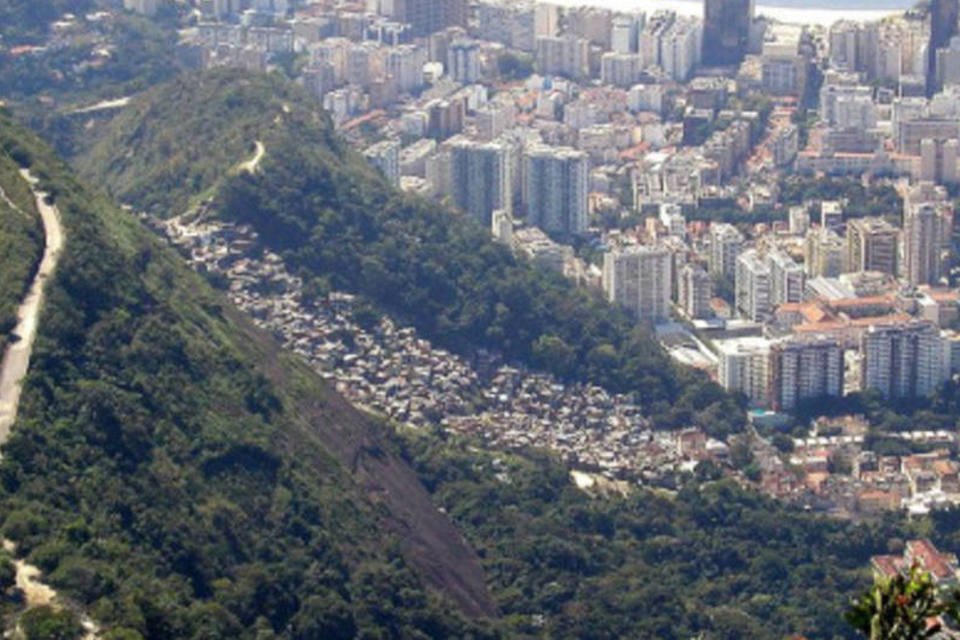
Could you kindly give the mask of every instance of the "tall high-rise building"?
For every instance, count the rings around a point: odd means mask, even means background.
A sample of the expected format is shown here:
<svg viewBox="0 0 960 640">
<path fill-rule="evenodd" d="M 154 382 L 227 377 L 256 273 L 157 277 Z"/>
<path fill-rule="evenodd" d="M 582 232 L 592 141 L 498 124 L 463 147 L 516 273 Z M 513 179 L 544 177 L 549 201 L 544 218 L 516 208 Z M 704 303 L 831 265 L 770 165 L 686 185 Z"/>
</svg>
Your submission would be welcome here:
<svg viewBox="0 0 960 640">
<path fill-rule="evenodd" d="M 446 28 L 452 26 L 466 27 L 468 15 L 468 0 L 394 0 L 392 16 L 400 22 L 409 23 L 412 27 L 415 35 L 424 36 Z"/>
<path fill-rule="evenodd" d="M 771 271 L 769 263 L 759 255 L 756 249 L 751 249 L 739 254 L 736 263 L 735 292 L 735 303 L 737 311 L 745 318 L 757 322 L 761 322 L 767 319 L 772 311 L 771 298 Z"/>
<path fill-rule="evenodd" d="M 930 0 L 930 41 L 928 47 L 929 56 L 927 82 L 927 94 L 931 95 L 940 88 L 937 81 L 939 76 L 937 50 L 948 46 L 952 37 L 957 34 L 958 17 L 960 19 L 960 0 Z"/>
<path fill-rule="evenodd" d="M 710 225 L 710 245 L 709 264 L 711 274 L 731 279 L 735 277 L 737 258 L 741 251 L 744 239 L 742 234 L 732 225 L 724 223 Z"/>
<path fill-rule="evenodd" d="M 636 84 L 642 76 L 644 69 L 644 62 L 641 55 L 634 53 L 623 53 L 607 52 L 601 58 L 601 80 L 604 84 L 628 88 Z"/>
<path fill-rule="evenodd" d="M 553 36 L 558 34 L 560 29 L 561 16 L 560 7 L 556 5 L 541 3 L 535 3 L 535 36 Z"/>
<path fill-rule="evenodd" d="M 789 209 L 788 218 L 789 232 L 794 235 L 804 235 L 808 232 L 810 225 L 810 215 L 806 206 L 794 206 Z"/>
<path fill-rule="evenodd" d="M 789 411 L 795 409 L 798 403 L 805 400 L 827 397 L 839 397 L 843 395 L 844 370 L 843 350 L 836 338 L 824 336 L 812 336 L 803 338 L 791 338 L 771 344 L 769 369 L 770 373 L 769 406 L 776 411 Z"/>
<path fill-rule="evenodd" d="M 457 83 L 469 84 L 477 82 L 480 78 L 480 47 L 477 41 L 465 39 L 457 39 L 450 44 L 447 55 L 447 75 Z"/>
<path fill-rule="evenodd" d="M 386 55 L 385 64 L 385 69 L 396 91 L 400 93 L 410 93 L 424 84 L 423 66 L 427 61 L 427 54 L 424 48 L 412 45 L 400 45 L 394 47 L 390 47 Z"/>
<path fill-rule="evenodd" d="M 533 51 L 536 34 L 536 4 L 529 0 L 483 0 L 476 5 L 476 19 L 472 28 L 478 39 L 502 43 L 510 47 L 528 52 Z"/>
<path fill-rule="evenodd" d="M 763 338 L 743 338 L 719 343 L 719 355 L 718 382 L 727 391 L 743 393 L 755 406 L 766 406 L 769 400 L 769 391 L 770 373 L 769 366 L 770 342 Z"/>
<path fill-rule="evenodd" d="M 660 43 L 660 65 L 667 76 L 679 82 L 684 82 L 688 79 L 694 68 L 700 63 L 703 34 L 700 22 L 692 18 L 678 18 L 662 35 Z"/>
<path fill-rule="evenodd" d="M 568 36 L 538 36 L 536 40 L 536 58 L 538 69 L 541 73 L 552 75 L 560 75 L 575 79 L 588 77 L 590 72 L 589 47 L 589 41 L 583 38 Z"/>
<path fill-rule="evenodd" d="M 530 148 L 524 153 L 523 176 L 523 197 L 526 207 L 528 224 L 538 227 L 549 233 L 567 235 L 583 233 L 587 229 L 588 221 L 589 160 L 586 153 L 566 147 L 550 147 L 537 145 Z"/>
<path fill-rule="evenodd" d="M 941 48 L 937 49 L 935 70 L 937 86 L 942 88 L 948 85 L 955 85 L 960 83 L 960 37 L 954 35 L 947 45 Z"/>
<path fill-rule="evenodd" d="M 748 48 L 750 29 L 754 14 L 754 0 L 705 0 L 704 7 L 703 50 L 702 59 L 705 65 L 716 66 L 736 65 L 742 61 Z"/>
<path fill-rule="evenodd" d="M 689 319 L 699 319 L 711 317 L 712 313 L 710 303 L 713 293 L 713 279 L 700 265 L 687 264 L 680 268 L 678 283 L 678 305 Z"/>
<path fill-rule="evenodd" d="M 913 398 L 929 395 L 949 376 L 950 366 L 944 341 L 936 325 L 923 321 L 912 321 L 898 324 L 871 327 L 861 336 L 860 351 L 862 359 L 861 382 L 863 390 L 877 390 L 885 399 Z"/>
<path fill-rule="evenodd" d="M 863 48 L 863 42 L 866 38 L 862 24 L 856 21 L 846 20 L 835 21 L 830 28 L 828 37 L 829 45 L 829 55 L 830 67 L 837 70 L 849 72 L 860 71 L 864 65 L 861 59 Z"/>
<path fill-rule="evenodd" d="M 649 246 L 633 246 L 611 251 L 604 255 L 603 286 L 609 301 L 620 305 L 632 313 L 634 317 L 643 320 L 656 320 L 668 318 L 669 313 L 671 286 L 671 253 L 665 248 Z"/>
<path fill-rule="evenodd" d="M 633 14 L 631 15 L 618 15 L 613 17 L 611 29 L 611 50 L 616 53 L 636 53 L 638 50 L 638 38 L 640 30 L 644 22 L 644 14 Z"/>
<path fill-rule="evenodd" d="M 904 276 L 911 285 L 934 284 L 938 282 L 941 276 L 941 264 L 942 222 L 941 215 L 934 203 L 922 203 L 908 207 L 904 217 L 903 247 L 904 265 Z"/>
<path fill-rule="evenodd" d="M 847 268 L 853 271 L 877 271 L 893 275 L 898 274 L 898 252 L 900 231 L 881 218 L 859 218 L 848 221 L 846 234 L 848 251 Z"/>
<path fill-rule="evenodd" d="M 847 264 L 847 247 L 845 239 L 830 229 L 819 227 L 809 231 L 805 240 L 805 269 L 808 277 L 836 277 L 848 271 Z"/>
<path fill-rule="evenodd" d="M 512 210 L 512 188 L 510 150 L 508 146 L 497 142 L 481 143 L 464 139 L 453 142 L 450 146 L 450 186 L 453 203 L 486 228 L 491 228 L 493 210 L 503 210 L 509 214 Z"/>
<path fill-rule="evenodd" d="M 660 10 L 655 12 L 646 20 L 643 28 L 638 35 L 638 52 L 642 55 L 645 65 L 661 65 L 661 45 L 665 36 L 677 19 L 676 13 L 668 10 Z"/>
<path fill-rule="evenodd" d="M 772 310 L 782 304 L 800 302 L 803 297 L 805 281 L 805 276 L 802 266 L 797 263 L 785 252 L 775 249 L 768 254 L 767 259 L 769 263 L 770 279 L 770 303 Z"/>
<path fill-rule="evenodd" d="M 399 186 L 400 176 L 399 160 L 401 144 L 398 139 L 381 141 L 367 148 L 363 153 L 368 162 L 373 166 L 380 170 L 391 184 L 395 186 Z"/>
</svg>

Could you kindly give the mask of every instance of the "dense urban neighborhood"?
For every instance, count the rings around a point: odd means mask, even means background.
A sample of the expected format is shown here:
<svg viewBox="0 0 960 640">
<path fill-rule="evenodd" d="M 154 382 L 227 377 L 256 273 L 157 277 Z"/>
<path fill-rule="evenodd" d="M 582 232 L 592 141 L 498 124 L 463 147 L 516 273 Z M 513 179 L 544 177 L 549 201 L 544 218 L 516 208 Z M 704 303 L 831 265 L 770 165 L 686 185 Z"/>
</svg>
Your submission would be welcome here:
<svg viewBox="0 0 960 640">
<path fill-rule="evenodd" d="M 331 379 L 353 401 L 412 425 L 438 424 L 509 448 L 540 447 L 555 451 L 576 468 L 620 479 L 667 483 L 705 461 L 781 498 L 840 515 L 859 516 L 893 508 L 921 512 L 960 500 L 954 432 L 922 422 L 879 434 L 889 450 L 877 450 L 878 427 L 859 414 L 822 418 L 805 426 L 794 417 L 817 401 L 872 394 L 893 403 L 923 400 L 960 371 L 959 298 L 954 285 L 953 219 L 960 117 L 952 105 L 960 84 L 960 48 L 945 2 L 872 21 L 794 24 L 755 14 L 751 2 L 709 0 L 702 17 L 665 9 L 645 13 L 523 2 L 272 2 L 197 2 L 193 26 L 180 32 L 179 55 L 193 67 L 282 68 L 314 95 L 340 131 L 395 187 L 453 205 L 538 268 L 559 273 L 625 309 L 640 323 L 651 323 L 665 349 L 680 363 L 701 369 L 751 406 L 751 436 L 719 441 L 694 428 L 661 431 L 646 419 L 635 398 L 558 380 L 483 350 L 468 358 L 432 346 L 412 329 L 383 317 L 359 322 L 354 297 L 334 291 L 321 303 L 303 301 L 302 282 L 257 243 L 252 230 L 205 219 L 174 219 L 164 230 L 203 269 L 226 276 L 234 301 Z M 75 16 L 61 22 L 49 47 L 86 31 L 82 23 L 107 16 Z M 122 99 L 94 105 L 80 118 L 126 106 Z M 128 1 L 125 8 L 152 16 L 157 3 Z"/>
<path fill-rule="evenodd" d="M 282 68 L 316 96 L 341 132 L 394 186 L 453 205 L 538 268 L 562 274 L 654 326 L 661 343 L 678 362 L 704 370 L 724 388 L 745 397 L 755 429 L 750 480 L 771 494 L 844 515 L 903 508 L 919 511 L 959 499 L 953 433 L 924 423 L 884 436 L 905 443 L 896 456 L 875 452 L 864 416 L 846 415 L 822 437 L 826 416 L 800 431 L 792 414 L 819 400 L 871 393 L 894 403 L 927 398 L 960 370 L 960 297 L 954 285 L 954 193 L 959 183 L 960 115 L 952 105 L 960 87 L 960 40 L 935 17 L 949 2 L 872 21 L 798 25 L 754 14 L 750 2 L 710 0 L 702 17 L 664 9 L 646 13 L 523 2 L 283 2 L 197 2 L 192 26 L 180 32 L 179 56 L 195 67 Z M 335 292 L 321 305 L 301 301 L 301 284 L 275 255 L 262 254 L 247 229 L 189 221 L 166 228 L 199 266 L 228 276 L 234 300 L 324 373 L 352 400 L 413 425 L 433 423 L 511 447 L 546 447 L 581 469 L 656 482 L 709 460 L 728 470 L 732 443 L 712 439 L 695 429 L 659 431 L 645 418 L 636 400 L 594 386 L 565 383 L 483 351 L 467 359 L 437 348 L 385 317 L 363 326 L 354 319 L 353 297 Z M 45 46 L 7 51 L 25 57 L 87 39 L 94 25 L 113 19 L 105 13 L 62 17 Z M 124 108 L 129 97 L 73 111 L 81 119 Z M 159 12 L 156 1 L 127 1 L 124 8 L 149 16 Z M 791 447 L 770 448 L 771 433 L 792 427 Z M 110 42 L 97 42 L 96 55 L 109 55 Z M 268 150 L 258 143 L 251 171 Z"/>
<path fill-rule="evenodd" d="M 795 638 L 960 638 L 960 198 L 960 0 L 837 0 L 591 0 L 0 0 L 0 635 L 18 640 L 266 638 L 648 638 L 717 640 Z"/>
</svg>

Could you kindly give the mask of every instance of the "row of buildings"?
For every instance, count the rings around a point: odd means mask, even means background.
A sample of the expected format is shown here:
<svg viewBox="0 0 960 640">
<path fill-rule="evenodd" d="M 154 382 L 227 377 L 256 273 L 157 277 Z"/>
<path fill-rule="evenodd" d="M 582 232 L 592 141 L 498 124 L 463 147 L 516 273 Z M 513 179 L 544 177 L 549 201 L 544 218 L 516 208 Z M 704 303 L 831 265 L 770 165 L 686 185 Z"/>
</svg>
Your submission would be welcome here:
<svg viewBox="0 0 960 640">
<path fill-rule="evenodd" d="M 437 186 L 438 193 L 449 197 L 451 202 L 486 228 L 492 228 L 495 211 L 505 211 L 550 234 L 565 236 L 581 234 L 586 231 L 588 224 L 589 159 L 586 153 L 569 147 L 547 145 L 538 143 L 522 146 L 504 140 L 480 141 L 461 136 L 446 141 L 423 167 Z M 366 149 L 364 154 L 395 186 L 401 183 L 400 141 L 389 140 L 377 143 Z"/>
<path fill-rule="evenodd" d="M 843 397 L 847 391 L 873 391 L 888 399 L 908 399 L 928 396 L 960 369 L 955 338 L 943 335 L 933 323 L 921 320 L 906 320 L 890 324 L 868 326 L 862 332 L 856 350 L 848 350 L 837 336 L 826 334 L 808 334 L 770 339 L 765 337 L 741 338 L 719 341 L 718 381 L 729 390 L 743 393 L 753 404 L 779 411 L 792 411 L 804 400 Z M 846 355 L 848 351 L 855 353 L 860 385 L 852 389 L 847 386 Z"/>
</svg>

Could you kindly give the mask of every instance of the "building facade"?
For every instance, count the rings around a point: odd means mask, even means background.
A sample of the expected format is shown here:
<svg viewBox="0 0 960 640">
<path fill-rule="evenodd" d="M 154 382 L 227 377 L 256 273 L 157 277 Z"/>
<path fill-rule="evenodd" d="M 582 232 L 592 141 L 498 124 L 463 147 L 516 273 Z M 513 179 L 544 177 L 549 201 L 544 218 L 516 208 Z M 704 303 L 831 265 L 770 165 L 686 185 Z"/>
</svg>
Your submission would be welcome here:
<svg viewBox="0 0 960 640">
<path fill-rule="evenodd" d="M 538 227 L 549 233 L 565 235 L 580 234 L 587 230 L 588 222 L 589 159 L 586 153 L 565 147 L 535 146 L 525 151 L 523 169 L 523 195 L 526 208 L 528 224 Z"/>
<path fill-rule="evenodd" d="M 481 143 L 468 140 L 458 140 L 450 145 L 450 194 L 454 204 L 485 228 L 491 228 L 493 211 L 500 210 L 512 213 L 512 199 L 510 150 L 508 146 L 497 142 Z"/>
<path fill-rule="evenodd" d="M 703 45 L 703 63 L 709 66 L 726 66 L 740 64 L 748 50 L 750 29 L 754 14 L 754 0 L 706 0 L 704 4 Z"/>
<path fill-rule="evenodd" d="M 936 326 L 930 322 L 914 321 L 890 325 L 870 327 L 861 337 L 860 350 L 862 361 L 861 381 L 863 390 L 877 390 L 885 399 L 907 399 L 930 395 L 949 375 L 948 349 Z"/>
<path fill-rule="evenodd" d="M 608 300 L 625 308 L 637 319 L 655 321 L 669 318 L 671 272 L 671 254 L 667 249 L 653 246 L 632 246 L 608 252 L 604 257 L 603 284 Z"/>
<path fill-rule="evenodd" d="M 847 267 L 852 271 L 877 271 L 893 275 L 898 273 L 899 230 L 880 218 L 858 218 L 847 222 L 847 244 L 848 252 Z"/>
<path fill-rule="evenodd" d="M 842 346 L 835 338 L 823 336 L 812 336 L 804 338 L 793 338 L 772 343 L 770 351 L 770 376 L 769 407 L 776 411 L 792 411 L 801 401 L 827 397 L 839 397 L 843 396 L 844 376 L 844 358 Z"/>
<path fill-rule="evenodd" d="M 934 203 L 923 203 L 908 207 L 904 217 L 903 247 L 904 265 L 904 276 L 910 285 L 935 284 L 939 282 L 941 275 L 941 265 L 942 221 L 940 213 Z"/>
</svg>

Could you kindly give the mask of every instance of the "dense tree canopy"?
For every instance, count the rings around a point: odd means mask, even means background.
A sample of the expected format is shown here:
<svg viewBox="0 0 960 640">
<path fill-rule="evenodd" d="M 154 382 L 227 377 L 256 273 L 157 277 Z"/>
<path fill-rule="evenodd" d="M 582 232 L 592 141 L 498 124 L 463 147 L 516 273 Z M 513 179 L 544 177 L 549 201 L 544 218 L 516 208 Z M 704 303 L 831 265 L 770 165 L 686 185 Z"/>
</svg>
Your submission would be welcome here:
<svg viewBox="0 0 960 640">
<path fill-rule="evenodd" d="M 50 583 L 81 604 L 117 638 L 181 638 L 328 637 L 327 631 L 373 638 L 487 637 L 486 630 L 467 621 L 428 588 L 406 542 L 391 531 L 416 532 L 422 521 L 438 518 L 425 493 L 426 508 L 404 524 L 391 513 L 390 499 L 372 504 L 339 459 L 341 448 L 360 470 L 352 446 L 393 465 L 377 444 L 377 426 L 350 409 L 301 363 L 282 355 L 134 219 L 85 191 L 43 147 L 0 115 L 0 157 L 11 156 L 30 166 L 60 210 L 68 238 L 56 275 L 51 281 L 17 423 L 0 462 L 0 530 L 47 575 Z M 29 637 L 70 637 L 68 621 L 42 611 L 30 615 L 37 628 L 57 631 Z M 405 471 L 394 467 L 392 491 L 402 491 Z M 403 496 L 409 510 L 422 489 L 407 489 Z"/>
<path fill-rule="evenodd" d="M 31 193 L 26 182 L 18 175 L 18 164 L 8 155 L 0 153 L 0 253 L 0 350 L 4 349 L 11 338 L 11 333 L 16 325 L 16 310 L 31 281 L 43 250 L 43 232 Z"/>
</svg>

